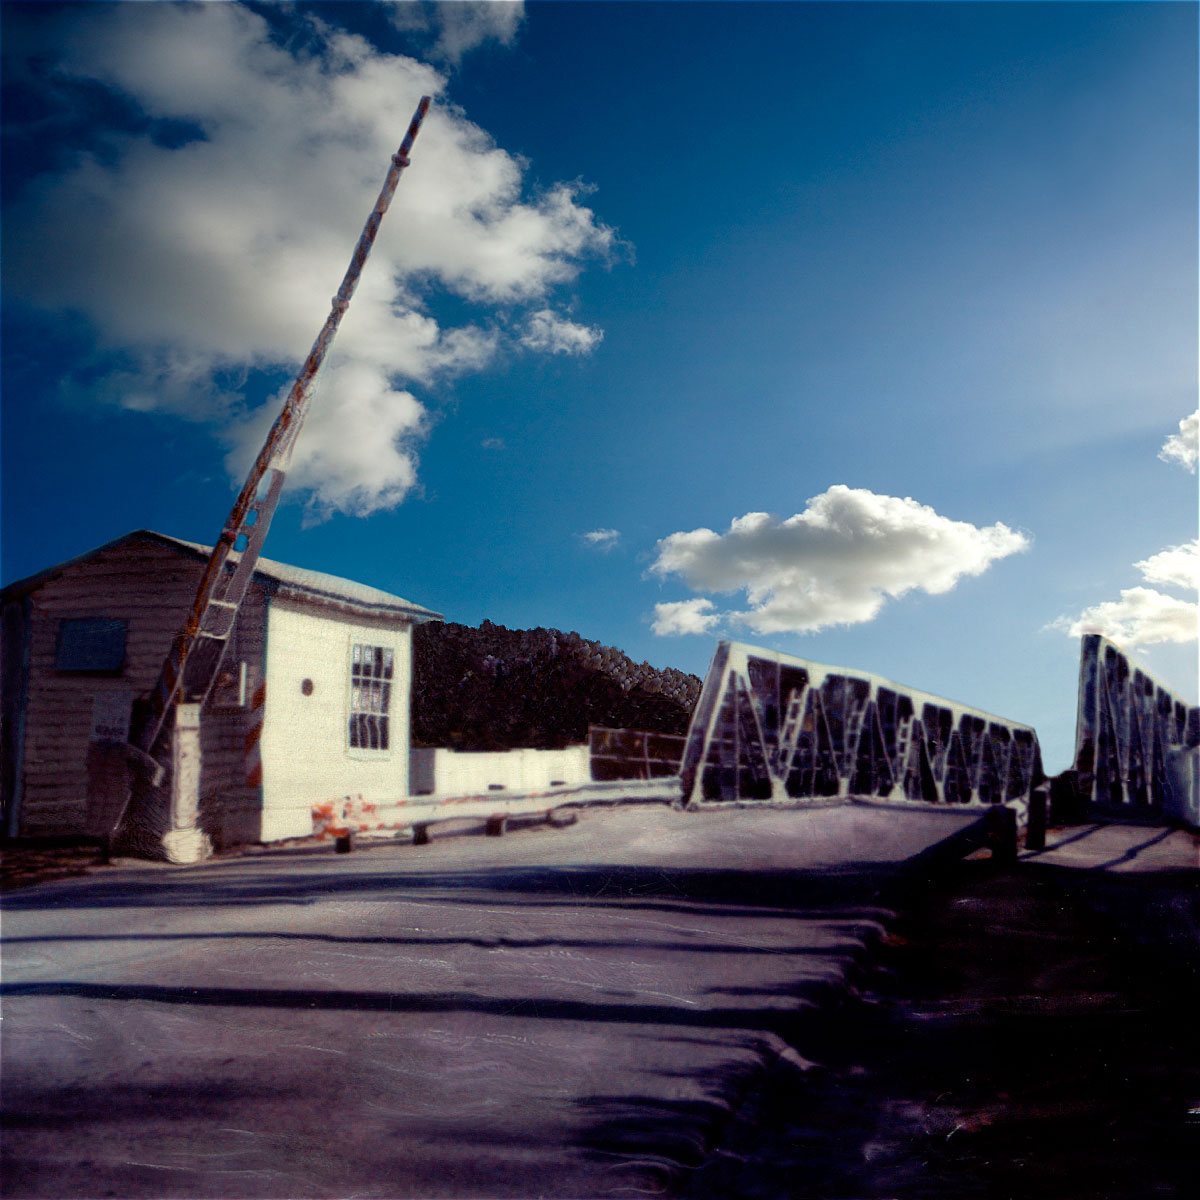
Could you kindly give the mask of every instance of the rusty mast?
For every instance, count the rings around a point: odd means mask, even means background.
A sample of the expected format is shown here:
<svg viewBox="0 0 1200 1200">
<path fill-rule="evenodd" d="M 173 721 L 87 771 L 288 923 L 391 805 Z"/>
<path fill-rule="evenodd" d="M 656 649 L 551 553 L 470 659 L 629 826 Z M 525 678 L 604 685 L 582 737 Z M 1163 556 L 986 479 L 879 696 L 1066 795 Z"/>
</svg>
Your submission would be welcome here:
<svg viewBox="0 0 1200 1200">
<path fill-rule="evenodd" d="M 240 606 L 250 582 L 279 499 L 291 455 L 311 401 L 314 381 L 350 302 L 378 232 L 431 101 L 427 95 L 420 100 L 399 149 L 394 155 L 376 203 L 367 219 L 329 313 L 239 493 L 208 560 L 187 619 L 175 638 L 148 700 L 144 723 L 134 738 L 137 749 L 157 760 L 162 756 L 157 746 L 167 729 L 173 708 L 179 703 L 204 704 L 216 680 Z"/>
</svg>

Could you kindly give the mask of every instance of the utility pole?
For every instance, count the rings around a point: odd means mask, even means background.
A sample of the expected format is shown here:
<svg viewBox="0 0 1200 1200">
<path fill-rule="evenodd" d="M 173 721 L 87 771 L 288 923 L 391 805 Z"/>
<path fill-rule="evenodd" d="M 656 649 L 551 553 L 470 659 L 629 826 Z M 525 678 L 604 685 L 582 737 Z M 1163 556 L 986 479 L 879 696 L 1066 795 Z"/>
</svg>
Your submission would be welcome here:
<svg viewBox="0 0 1200 1200">
<path fill-rule="evenodd" d="M 330 311 L 240 491 L 206 565 L 187 619 L 174 639 L 155 686 L 145 703 L 142 722 L 133 739 L 134 758 L 141 763 L 148 783 L 155 787 L 170 768 L 170 826 L 163 840 L 168 859 L 178 862 L 194 862 L 212 853 L 207 838 L 198 827 L 200 739 L 199 714 L 214 685 L 238 615 L 278 502 L 292 453 L 310 405 L 315 380 L 357 286 L 361 273 L 432 99 L 421 98 L 403 140 L 391 163 L 373 210 L 368 217 Z M 126 814 L 127 803 L 114 826 L 114 833 Z"/>
</svg>

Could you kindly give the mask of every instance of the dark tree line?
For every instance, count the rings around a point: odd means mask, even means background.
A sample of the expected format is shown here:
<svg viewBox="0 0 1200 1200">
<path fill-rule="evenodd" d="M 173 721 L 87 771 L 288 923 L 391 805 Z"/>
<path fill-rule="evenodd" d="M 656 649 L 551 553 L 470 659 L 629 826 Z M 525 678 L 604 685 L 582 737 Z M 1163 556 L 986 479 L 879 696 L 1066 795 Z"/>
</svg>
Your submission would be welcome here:
<svg viewBox="0 0 1200 1200">
<path fill-rule="evenodd" d="M 633 661 L 621 651 L 583 638 L 578 633 L 544 629 L 513 630 L 485 621 L 477 628 L 451 623 L 418 624 L 413 631 L 412 743 L 475 751 L 517 748 L 557 748 L 586 741 L 589 724 L 684 734 L 702 685 L 698 677 L 672 669 L 659 670 Z"/>
</svg>

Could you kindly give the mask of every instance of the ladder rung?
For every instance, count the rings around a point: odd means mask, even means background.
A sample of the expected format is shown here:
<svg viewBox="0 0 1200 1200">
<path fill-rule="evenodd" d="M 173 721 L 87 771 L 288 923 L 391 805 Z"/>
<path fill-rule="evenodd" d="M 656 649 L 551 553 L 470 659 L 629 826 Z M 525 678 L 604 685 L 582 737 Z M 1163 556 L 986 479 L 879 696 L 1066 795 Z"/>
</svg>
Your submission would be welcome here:
<svg viewBox="0 0 1200 1200">
<path fill-rule="evenodd" d="M 238 603 L 210 599 L 203 612 L 199 632 L 200 636 L 213 637 L 223 640 L 229 635 L 238 611 Z"/>
</svg>

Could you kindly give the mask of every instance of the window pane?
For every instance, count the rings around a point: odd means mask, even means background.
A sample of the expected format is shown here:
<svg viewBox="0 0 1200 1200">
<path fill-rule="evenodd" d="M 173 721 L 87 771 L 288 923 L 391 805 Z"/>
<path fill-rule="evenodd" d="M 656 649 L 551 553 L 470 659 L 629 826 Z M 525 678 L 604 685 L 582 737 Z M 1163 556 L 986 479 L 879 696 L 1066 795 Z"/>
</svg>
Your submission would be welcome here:
<svg viewBox="0 0 1200 1200">
<path fill-rule="evenodd" d="M 59 624 L 55 669 L 62 671 L 119 673 L 124 665 L 128 622 L 123 620 L 91 619 L 63 619 Z"/>
<path fill-rule="evenodd" d="M 354 644 L 351 650 L 351 676 L 349 694 L 350 720 L 348 728 L 348 743 L 351 748 L 378 750 L 388 750 L 390 741 L 388 722 L 391 687 L 386 681 L 392 677 L 394 665 L 394 650 L 389 647 Z"/>
</svg>

